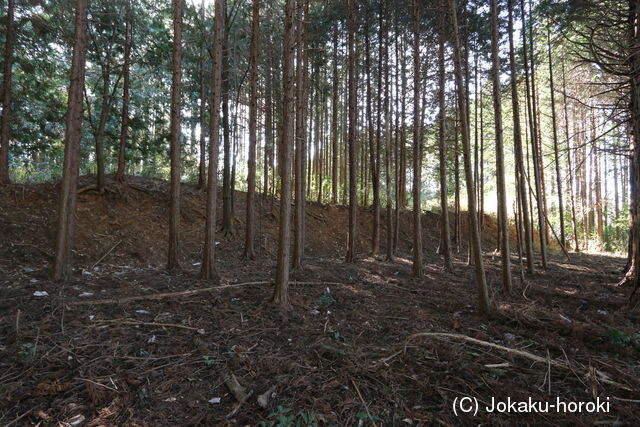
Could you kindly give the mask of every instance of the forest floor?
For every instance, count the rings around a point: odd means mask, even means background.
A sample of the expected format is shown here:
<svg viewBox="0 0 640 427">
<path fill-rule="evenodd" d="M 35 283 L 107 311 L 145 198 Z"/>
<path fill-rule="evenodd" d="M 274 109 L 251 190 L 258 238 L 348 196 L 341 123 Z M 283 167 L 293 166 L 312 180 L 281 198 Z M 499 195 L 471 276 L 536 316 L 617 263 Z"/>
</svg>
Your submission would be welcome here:
<svg viewBox="0 0 640 427">
<path fill-rule="evenodd" d="M 420 281 L 411 277 L 410 246 L 410 212 L 403 214 L 400 245 L 396 262 L 367 256 L 370 212 L 360 211 L 361 256 L 356 264 L 343 263 L 347 210 L 340 206 L 308 204 L 305 270 L 292 272 L 292 310 L 282 311 L 269 304 L 275 267 L 277 203 L 265 199 L 257 217 L 258 252 L 256 261 L 242 260 L 244 193 L 236 193 L 236 234 L 220 238 L 217 254 L 220 284 L 198 279 L 204 222 L 204 195 L 188 184 L 183 187 L 182 232 L 182 273 L 170 276 L 163 269 L 167 236 L 168 200 L 165 181 L 131 177 L 128 189 L 111 187 L 104 196 L 88 190 L 79 195 L 74 275 L 65 285 L 48 279 L 55 229 L 57 188 L 52 184 L 8 186 L 0 189 L 0 425 L 258 425 L 421 425 L 450 424 L 640 425 L 640 315 L 626 306 L 631 289 L 615 287 L 625 260 L 614 256 L 571 253 L 571 260 L 552 251 L 548 268 L 520 282 L 515 256 L 515 290 L 510 296 L 500 293 L 500 258 L 494 255 L 495 225 L 488 216 L 483 238 L 488 281 L 498 310 L 489 318 L 477 315 L 473 267 L 467 266 L 465 250 L 455 256 L 455 273 L 445 273 L 435 247 L 439 238 L 437 214 L 427 213 L 424 220 L 425 275 Z M 609 403 L 609 412 L 488 413 L 493 396 L 498 400 L 554 402 L 590 402 L 598 398 Z M 453 404 L 464 397 L 476 398 L 480 407 L 476 415 L 454 413 Z M 458 334 L 453 336 L 409 336 L 419 333 Z M 160 296 L 189 290 L 197 292 Z"/>
</svg>

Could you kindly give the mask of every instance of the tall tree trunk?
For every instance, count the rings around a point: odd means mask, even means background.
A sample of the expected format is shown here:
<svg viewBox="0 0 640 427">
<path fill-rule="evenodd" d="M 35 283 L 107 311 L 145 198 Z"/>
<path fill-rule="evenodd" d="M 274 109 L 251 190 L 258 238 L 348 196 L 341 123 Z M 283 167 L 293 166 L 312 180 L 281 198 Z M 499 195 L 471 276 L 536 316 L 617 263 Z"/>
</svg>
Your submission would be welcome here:
<svg viewBox="0 0 640 427">
<path fill-rule="evenodd" d="M 571 156 L 569 128 L 568 103 L 567 98 L 566 78 L 565 71 L 564 58 L 561 62 L 562 66 L 562 82 L 563 104 L 564 112 L 566 148 L 567 152 L 567 166 L 569 178 L 568 189 L 571 207 L 572 227 L 574 239 L 574 250 L 579 252 L 579 242 L 578 237 L 576 216 L 574 192 L 574 188 L 573 169 L 571 160 Z"/>
<path fill-rule="evenodd" d="M 400 159 L 399 163 L 401 172 L 399 182 L 399 190 L 400 210 L 406 209 L 407 205 L 406 183 L 407 177 L 407 151 L 406 128 L 405 124 L 406 110 L 407 81 L 406 68 L 406 64 L 404 37 L 405 33 L 403 32 L 401 39 L 400 61 L 401 85 L 401 108 L 400 119 L 401 123 L 400 136 Z"/>
<path fill-rule="evenodd" d="M 129 107 L 130 93 L 130 62 L 132 38 L 132 25 L 131 5 L 127 2 L 127 12 L 125 32 L 124 60 L 123 69 L 123 88 L 122 99 L 121 122 L 121 129 L 119 142 L 118 159 L 118 165 L 115 177 L 116 182 L 125 182 L 125 172 L 126 162 L 125 155 L 128 136 Z"/>
<path fill-rule="evenodd" d="M 467 186 L 468 205 L 471 229 L 469 230 L 473 247 L 472 251 L 474 258 L 476 281 L 479 299 L 479 311 L 484 314 L 490 313 L 490 303 L 486 281 L 483 261 L 479 228 L 474 190 L 468 127 L 468 117 L 466 109 L 466 100 L 460 44 L 458 34 L 456 0 L 449 0 L 451 16 L 453 46 L 455 70 L 458 94 L 457 98 L 461 121 L 461 132 L 464 157 L 465 171 L 465 175 Z"/>
<path fill-rule="evenodd" d="M 205 223 L 205 235 L 201 273 L 201 277 L 205 279 L 218 278 L 215 263 L 215 245 L 216 223 L 218 171 L 220 111 L 222 79 L 223 35 L 226 18 L 224 0 L 215 0 L 215 22 L 213 32 L 213 54 L 212 77 L 212 87 L 210 111 L 210 138 L 208 150 L 209 156 L 207 183 L 206 218 Z"/>
<path fill-rule="evenodd" d="M 497 0 L 491 0 L 490 4 L 491 12 L 491 42 L 493 93 L 496 155 L 496 172 L 498 199 L 498 215 L 500 234 L 501 238 L 500 245 L 502 264 L 502 287 L 505 292 L 511 292 L 512 286 L 512 281 L 510 257 L 509 232 L 507 210 L 506 179 L 505 174 L 504 159 L 502 119 L 501 96 L 501 89 L 499 77 L 500 70 L 499 47 L 498 24 L 498 13 Z"/>
<path fill-rule="evenodd" d="M 233 190 L 231 164 L 233 154 L 232 150 L 231 137 L 229 105 L 230 89 L 228 59 L 228 29 L 226 26 L 223 37 L 222 78 L 222 121 L 224 161 L 223 168 L 223 206 L 222 229 L 224 236 L 231 236 L 235 233 L 233 214 Z M 224 0 L 224 13 L 227 14 L 227 1 Z"/>
<path fill-rule="evenodd" d="M 528 102 L 531 144 L 532 149 L 534 176 L 536 203 L 538 214 L 538 219 L 541 259 L 543 268 L 547 268 L 546 239 L 546 230 L 544 202 L 543 197 L 542 180 L 540 166 L 541 165 L 540 152 L 538 146 L 538 132 L 536 120 L 535 99 L 535 91 L 534 78 L 529 76 L 529 66 L 526 30 L 527 26 L 526 17 L 526 13 L 524 5 L 524 0 L 521 0 L 522 22 L 523 51 L 526 89 Z M 531 72 L 534 70 L 532 57 L 531 62 Z M 531 86 L 529 86 L 529 80 L 531 80 Z"/>
<path fill-rule="evenodd" d="M 252 28 L 251 37 L 250 56 L 249 119 L 249 141 L 247 190 L 246 205 L 245 251 L 244 256 L 248 259 L 255 259 L 254 240 L 254 224 L 255 210 L 254 201 L 255 197 L 256 175 L 257 113 L 258 114 L 257 102 L 258 68 L 258 49 L 259 21 L 260 17 L 259 12 L 260 4 L 260 0 L 252 0 Z"/>
<path fill-rule="evenodd" d="M 345 260 L 348 264 L 356 261 L 357 227 L 357 180 L 356 175 L 358 164 L 358 149 L 356 136 L 357 128 L 357 93 L 356 70 L 356 62 L 355 39 L 356 35 L 355 8 L 355 0 L 347 0 L 347 18 L 348 40 L 348 131 L 349 187 L 349 221 L 348 246 Z"/>
<path fill-rule="evenodd" d="M 384 63 L 381 72 L 384 71 L 385 83 L 384 82 L 385 92 L 384 110 L 385 118 L 385 174 L 386 218 L 386 258 L 389 262 L 394 260 L 394 248 L 393 244 L 394 228 L 392 186 L 392 154 L 393 150 L 392 143 L 392 104 L 390 96 L 389 57 L 389 42 L 388 37 L 384 37 L 380 42 L 384 41 Z M 380 25 L 383 26 L 384 16 L 383 2 L 381 3 L 380 20 Z M 381 28 L 380 35 L 389 34 L 389 28 L 385 26 L 384 31 Z"/>
<path fill-rule="evenodd" d="M 290 248 L 291 200 L 291 148 L 294 137 L 294 78 L 294 67 L 293 60 L 295 47 L 294 42 L 294 0 L 285 0 L 285 31 L 284 35 L 282 68 L 283 76 L 283 110 L 282 114 L 283 128 L 280 157 L 281 192 L 280 213 L 280 220 L 278 238 L 278 248 L 276 270 L 276 277 L 272 301 L 281 307 L 288 308 L 290 304 L 288 294 L 290 266 L 289 264 Z"/>
<path fill-rule="evenodd" d="M 306 50 L 306 29 L 304 12 L 306 0 L 297 0 L 296 11 L 297 16 L 296 59 L 296 78 L 295 137 L 295 201 L 294 224 L 294 239 L 292 259 L 292 268 L 297 269 L 302 269 L 302 263 L 304 252 L 304 224 L 306 193 L 305 189 L 306 141 L 306 110 L 308 102 L 306 84 L 305 54 Z"/>
<path fill-rule="evenodd" d="M 105 180 L 105 170 L 104 151 L 102 141 L 104 137 L 106 123 L 108 118 L 112 99 L 109 93 L 110 83 L 110 70 L 108 66 L 103 64 L 102 77 L 103 82 L 102 89 L 101 111 L 98 126 L 95 135 L 95 146 L 97 169 L 97 180 L 96 185 L 97 189 L 101 194 L 104 190 Z M 109 64 L 110 58 L 105 59 L 105 64 Z"/>
<path fill-rule="evenodd" d="M 377 99 L 377 129 L 374 130 L 373 111 L 373 105 L 374 103 L 371 77 L 372 71 L 370 41 L 369 10 L 367 6 L 367 14 L 364 34 L 365 40 L 366 96 L 366 121 L 368 125 L 367 136 L 370 157 L 369 161 L 371 176 L 371 180 L 373 191 L 372 236 L 371 245 L 371 252 L 374 256 L 379 252 L 380 224 L 379 173 L 379 165 L 377 161 L 377 143 L 379 146 L 381 117 L 381 100 L 382 96 L 380 92 L 382 80 L 379 75 Z M 377 67 L 381 75 L 380 61 Z"/>
<path fill-rule="evenodd" d="M 564 201 L 562 187 L 561 171 L 560 167 L 558 135 L 556 119 L 555 98 L 553 72 L 552 54 L 550 36 L 550 30 L 547 26 L 547 40 L 548 50 L 549 72 L 549 77 L 551 100 L 551 109 L 553 134 L 554 154 L 556 178 L 556 183 L 558 198 L 558 204 L 560 224 L 560 238 L 562 246 L 566 247 L 565 227 L 564 216 Z"/>
<path fill-rule="evenodd" d="M 332 116 L 331 127 L 332 149 L 332 203 L 337 204 L 338 200 L 338 143 L 339 139 L 338 128 L 338 111 L 339 97 L 338 93 L 339 83 L 337 61 L 338 63 L 338 27 L 336 24 L 333 31 L 333 61 L 332 65 L 333 69 L 332 74 Z"/>
<path fill-rule="evenodd" d="M 77 201 L 77 192 L 78 174 L 83 113 L 83 97 L 85 81 L 85 68 L 87 44 L 87 0 L 76 0 L 74 44 L 70 74 L 70 83 L 68 93 L 68 102 L 66 120 L 63 174 L 58 203 L 58 222 L 57 227 L 55 255 L 52 274 L 53 280 L 59 281 L 68 278 L 71 272 L 72 251 L 75 227 L 75 217 Z"/>
<path fill-rule="evenodd" d="M 169 236 L 167 270 L 172 271 L 179 270 L 178 249 L 180 230 L 180 183 L 181 179 L 180 170 L 181 117 L 181 84 L 182 72 L 181 68 L 182 58 L 182 18 L 183 0 L 173 0 L 173 33 L 172 66 L 171 109 L 170 134 L 170 162 L 171 166 L 170 179 L 170 213 Z"/>
<path fill-rule="evenodd" d="M 199 118 L 199 126 L 200 130 L 199 139 L 199 159 L 198 178 L 197 189 L 204 190 L 206 183 L 206 175 L 207 171 L 206 162 L 206 133 L 205 129 L 206 125 L 206 105 L 205 62 L 204 50 L 206 37 L 205 34 L 205 0 L 202 0 L 200 11 L 200 25 L 203 27 L 200 35 L 201 38 L 199 50 L 199 87 L 200 91 Z"/>
<path fill-rule="evenodd" d="M 10 183 L 9 170 L 9 150 L 11 103 L 12 85 L 12 75 L 13 49 L 15 37 L 14 20 L 14 13 L 15 7 L 14 0 L 8 0 L 7 7 L 4 59 L 3 70 L 2 93 L 2 115 L 0 123 L 1 130 L 0 137 L 0 185 L 2 185 Z"/>
<path fill-rule="evenodd" d="M 524 155 L 522 147 L 522 135 L 520 117 L 520 110 L 518 94 L 516 65 L 515 60 L 515 53 L 513 35 L 513 0 L 508 0 L 508 21 L 509 47 L 512 104 L 513 118 L 514 144 L 514 152 L 516 168 L 516 185 L 520 200 L 521 221 L 523 226 L 524 232 L 523 240 L 527 261 L 527 271 L 530 275 L 534 273 L 533 255 L 533 243 L 528 200 L 528 192 L 527 181 L 525 175 Z"/>
<path fill-rule="evenodd" d="M 446 88 L 445 65 L 445 61 L 444 50 L 445 52 L 444 15 L 440 24 L 439 35 L 439 45 L 438 62 L 439 68 L 438 79 L 438 92 L 439 114 L 438 118 L 439 138 L 439 167 L 440 189 L 441 221 L 441 245 L 440 250 L 444 257 L 444 268 L 449 272 L 453 272 L 453 266 L 451 254 L 451 244 L 448 205 L 447 174 L 446 156 L 447 152 L 445 127 L 446 119 L 446 113 L 445 92 Z"/>
<path fill-rule="evenodd" d="M 272 76 L 273 70 L 271 66 L 271 60 L 269 56 L 267 59 L 267 68 L 265 71 L 265 86 L 264 117 L 264 150 L 265 150 L 263 186 L 263 198 L 269 194 L 269 169 L 275 176 L 275 172 L 273 168 L 274 160 L 273 120 L 272 81 Z M 273 195 L 273 186 L 271 189 Z"/>
<path fill-rule="evenodd" d="M 422 238 L 421 215 L 421 175 L 422 159 L 420 111 L 420 19 L 421 15 L 420 0 L 413 0 L 413 41 L 414 79 L 413 116 L 413 190 L 413 224 L 414 228 L 413 237 L 413 254 L 412 275 L 419 278 L 422 277 Z"/>
</svg>

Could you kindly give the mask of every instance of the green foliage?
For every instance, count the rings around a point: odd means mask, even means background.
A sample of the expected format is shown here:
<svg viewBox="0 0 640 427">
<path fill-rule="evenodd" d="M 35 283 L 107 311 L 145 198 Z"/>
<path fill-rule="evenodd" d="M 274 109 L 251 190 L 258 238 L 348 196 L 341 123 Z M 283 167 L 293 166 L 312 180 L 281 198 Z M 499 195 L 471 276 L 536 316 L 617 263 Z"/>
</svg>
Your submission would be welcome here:
<svg viewBox="0 0 640 427">
<path fill-rule="evenodd" d="M 372 422 L 381 421 L 383 420 L 378 416 L 373 414 L 370 416 L 368 413 L 364 412 L 360 412 L 356 414 L 357 418 L 363 421 L 368 421 Z"/>
<path fill-rule="evenodd" d="M 215 364 L 215 360 L 211 359 L 211 357 L 207 355 L 204 355 L 202 356 L 205 366 L 209 368 L 214 366 Z"/>
<path fill-rule="evenodd" d="M 605 335 L 605 336 L 609 342 L 616 345 L 625 346 L 636 345 L 640 344 L 640 332 L 633 335 L 629 335 L 623 331 L 613 328 L 609 328 Z"/>
<path fill-rule="evenodd" d="M 317 302 L 318 307 L 323 308 L 325 308 L 336 302 L 336 301 L 332 296 L 331 294 L 325 291 L 319 298 Z"/>
<path fill-rule="evenodd" d="M 269 421 L 266 422 L 262 421 L 258 425 L 265 427 L 289 427 L 318 426 L 319 422 L 316 416 L 312 413 L 301 411 L 297 413 L 293 413 L 291 408 L 289 408 L 278 405 L 276 411 L 272 412 L 268 417 Z"/>
</svg>

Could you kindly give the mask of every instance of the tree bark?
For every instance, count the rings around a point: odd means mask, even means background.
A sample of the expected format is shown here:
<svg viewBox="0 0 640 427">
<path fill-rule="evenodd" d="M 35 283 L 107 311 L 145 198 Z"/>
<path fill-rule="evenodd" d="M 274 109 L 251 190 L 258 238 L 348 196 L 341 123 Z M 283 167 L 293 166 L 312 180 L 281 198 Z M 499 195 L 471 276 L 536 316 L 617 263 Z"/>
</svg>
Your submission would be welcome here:
<svg viewBox="0 0 640 427">
<path fill-rule="evenodd" d="M 514 150 L 516 169 L 516 182 L 517 192 L 520 197 L 521 219 L 524 231 L 523 240 L 527 262 L 527 270 L 528 274 L 534 274 L 533 253 L 533 246 L 528 199 L 527 195 L 528 193 L 527 181 L 525 175 L 524 155 L 522 145 L 522 135 L 520 117 L 520 110 L 518 94 L 516 65 L 515 60 L 515 53 L 513 35 L 513 0 L 508 0 L 508 23 L 510 70 L 511 78 L 511 88 L 513 119 L 514 141 Z"/>
<path fill-rule="evenodd" d="M 285 0 L 285 31 L 284 35 L 282 68 L 283 76 L 283 128 L 280 157 L 281 169 L 280 167 L 281 183 L 280 222 L 279 227 L 275 286 L 272 301 L 283 308 L 288 308 L 290 304 L 288 294 L 290 266 L 289 264 L 290 250 L 291 198 L 291 147 L 294 136 L 294 81 L 295 77 L 293 64 L 294 50 L 294 0 Z"/>
<path fill-rule="evenodd" d="M 230 130 L 229 107 L 230 87 L 228 67 L 228 28 L 226 28 L 223 35 L 222 80 L 222 121 L 224 161 L 223 168 L 223 206 L 222 231 L 225 236 L 230 236 L 235 233 L 235 229 L 233 219 L 233 188 L 232 181 L 231 160 L 233 155 L 231 143 L 231 128 Z M 227 1 L 224 0 L 224 13 L 227 14 Z"/>
<path fill-rule="evenodd" d="M 247 183 L 248 187 L 246 201 L 246 215 L 245 246 L 244 257 L 248 259 L 255 259 L 254 240 L 254 222 L 255 210 L 254 201 L 255 197 L 256 175 L 257 113 L 258 56 L 259 14 L 260 0 L 252 0 L 252 25 L 250 55 L 249 120 L 249 133 L 248 174 Z"/>
<path fill-rule="evenodd" d="M 373 190 L 372 235 L 371 244 L 371 254 L 375 256 L 379 253 L 380 224 L 379 171 L 377 159 L 377 151 L 376 144 L 379 144 L 380 135 L 381 113 L 380 101 L 382 96 L 380 90 L 382 83 L 381 77 L 379 77 L 377 99 L 377 129 L 374 130 L 373 113 L 372 107 L 374 103 L 371 76 L 372 72 L 370 40 L 369 10 L 367 5 L 367 15 L 365 19 L 366 23 L 364 32 L 365 44 L 366 102 L 367 139 L 369 150 L 369 161 L 371 177 L 371 182 Z M 377 69 L 380 71 L 380 62 Z"/>
<path fill-rule="evenodd" d="M 339 97 L 338 93 L 339 83 L 337 61 L 338 63 L 338 28 L 336 24 L 333 31 L 333 42 L 332 85 L 332 117 L 331 126 L 332 148 L 332 203 L 337 205 L 338 199 L 338 154 L 339 148 L 338 144 L 339 140 L 338 127 L 338 109 Z"/>
<path fill-rule="evenodd" d="M 356 54 L 355 47 L 356 27 L 354 6 L 355 0 L 347 0 L 347 18 L 348 40 L 348 134 L 349 184 L 349 221 L 348 246 L 345 260 L 348 264 L 356 261 L 357 227 L 357 179 L 356 175 L 358 166 L 358 149 L 356 137 L 357 127 L 357 93 L 356 70 Z"/>
<path fill-rule="evenodd" d="M 180 170 L 181 119 L 181 84 L 182 72 L 181 68 L 182 56 L 182 18 L 183 0 L 173 0 L 173 33 L 172 66 L 171 111 L 170 134 L 170 161 L 171 165 L 170 182 L 170 213 L 169 236 L 167 269 L 174 272 L 180 269 L 178 257 L 179 252 L 180 220 L 180 183 L 181 179 Z"/>
<path fill-rule="evenodd" d="M 439 34 L 439 45 L 438 62 L 439 66 L 438 79 L 438 92 L 439 114 L 438 119 L 439 135 L 439 167 L 440 189 L 441 221 L 441 245 L 440 250 L 444 258 L 444 266 L 446 271 L 453 272 L 453 266 L 451 252 L 450 225 L 449 223 L 446 156 L 447 152 L 445 127 L 446 119 L 445 87 L 446 83 L 445 70 L 445 42 L 444 27 L 445 23 L 443 18 L 441 22 Z"/>
<path fill-rule="evenodd" d="M 127 2 L 127 12 L 125 32 L 124 60 L 123 69 L 123 86 L 121 118 L 121 129 L 119 142 L 118 159 L 118 165 L 115 177 L 116 182 L 125 182 L 125 172 L 126 162 L 125 155 L 128 136 L 129 105 L 130 95 L 130 62 L 132 38 L 132 27 L 131 22 L 132 18 L 130 10 L 131 5 Z"/>
<path fill-rule="evenodd" d="M 531 132 L 531 142 L 533 162 L 536 203 L 538 214 L 538 219 L 541 259 L 543 268 L 547 268 L 546 239 L 546 229 L 545 216 L 546 212 L 544 207 L 541 170 L 540 166 L 541 164 L 540 153 L 538 145 L 538 132 L 536 120 L 535 97 L 535 89 L 533 76 L 529 77 L 529 66 L 526 30 L 526 13 L 524 5 L 524 0 L 521 0 L 522 22 L 523 51 L 526 88 L 528 102 L 529 116 L 529 120 Z M 531 59 L 531 69 L 533 72 L 533 59 Z M 529 80 L 531 80 L 531 88 L 529 85 Z"/>
<path fill-rule="evenodd" d="M 496 172 L 498 199 L 498 212 L 499 228 L 501 232 L 500 248 L 502 261 L 502 287 L 505 292 L 511 292 L 512 288 L 512 278 L 510 260 L 509 229 L 508 224 L 506 190 L 504 160 L 503 137 L 502 119 L 501 96 L 501 90 L 499 76 L 500 70 L 499 47 L 498 24 L 498 13 L 497 0 L 490 0 L 491 16 L 491 47 L 493 91 L 496 161 Z"/>
<path fill-rule="evenodd" d="M 210 138 L 208 150 L 209 156 L 207 183 L 206 218 L 205 223 L 205 238 L 203 252 L 203 258 L 200 276 L 205 279 L 213 279 L 218 277 L 215 264 L 215 256 L 216 248 L 215 244 L 216 226 L 217 192 L 218 176 L 217 178 L 219 152 L 218 147 L 219 143 L 220 111 L 222 80 L 223 34 L 226 23 L 226 15 L 224 5 L 224 0 L 215 0 L 215 22 L 213 32 L 213 43 L 212 88 L 210 111 Z"/>
<path fill-rule="evenodd" d="M 418 278 L 422 277 L 422 238 L 421 215 L 421 175 L 422 159 L 420 109 L 420 17 L 421 11 L 420 4 L 420 0 L 413 0 L 413 33 L 414 87 L 413 132 L 413 225 L 414 229 L 413 236 L 413 254 L 412 275 Z"/>
<path fill-rule="evenodd" d="M 200 11 L 200 24 L 202 27 L 198 61 L 199 61 L 199 87 L 200 91 L 199 118 L 199 125 L 200 129 L 199 140 L 199 158 L 198 179 L 197 188 L 201 190 L 205 189 L 207 169 L 206 162 L 206 114 L 206 103 L 205 99 L 206 95 L 205 59 L 204 50 L 206 37 L 205 26 L 205 0 L 202 0 Z"/>
<path fill-rule="evenodd" d="M 87 0 L 76 0 L 74 44 L 70 74 L 70 84 L 68 92 L 68 101 L 66 121 L 63 174 L 58 203 L 58 218 L 55 255 L 52 274 L 53 280 L 59 281 L 68 278 L 71 272 L 72 251 L 75 227 L 75 217 L 77 201 L 77 190 L 80 147 L 83 113 L 83 98 L 85 79 L 85 68 L 87 44 Z"/>
<path fill-rule="evenodd" d="M 304 223 L 306 195 L 305 181 L 306 169 L 306 111 L 308 102 L 306 84 L 305 54 L 306 50 L 306 26 L 304 22 L 306 18 L 304 12 L 306 0 L 297 0 L 296 11 L 297 32 L 296 37 L 296 69 L 295 73 L 296 85 L 295 90 L 296 94 L 295 117 L 295 198 L 294 227 L 294 236 L 292 262 L 293 269 L 302 269 L 302 264 L 304 253 Z M 317 130 L 318 125 L 314 123 Z"/>
<path fill-rule="evenodd" d="M 4 60 L 3 69 L 2 94 L 2 115 L 0 123 L 1 130 L 0 135 L 0 185 L 2 185 L 10 183 L 9 170 L 9 148 L 11 107 L 12 79 L 13 47 L 15 38 L 14 19 L 15 6 L 14 0 L 8 0 L 7 7 Z"/>
<path fill-rule="evenodd" d="M 460 112 L 462 144 L 464 156 L 465 174 L 467 186 L 468 205 L 471 229 L 469 231 L 471 236 L 470 240 L 473 247 L 472 253 L 474 257 L 475 272 L 479 301 L 479 311 L 483 314 L 488 314 L 490 310 L 490 302 L 487 287 L 482 256 L 481 241 L 478 221 L 471 163 L 470 145 L 468 127 L 468 117 L 466 109 L 466 102 L 465 89 L 463 75 L 463 68 L 461 62 L 461 52 L 458 32 L 456 4 L 456 0 L 449 0 L 451 16 L 455 74 L 458 94 L 457 99 Z"/>
</svg>

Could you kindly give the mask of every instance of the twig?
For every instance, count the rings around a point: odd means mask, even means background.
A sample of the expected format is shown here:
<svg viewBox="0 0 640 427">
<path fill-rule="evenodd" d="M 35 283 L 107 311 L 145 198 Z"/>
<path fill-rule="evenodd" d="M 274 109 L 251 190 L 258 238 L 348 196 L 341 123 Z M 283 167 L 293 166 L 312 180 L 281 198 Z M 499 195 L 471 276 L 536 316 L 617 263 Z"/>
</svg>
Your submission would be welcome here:
<svg viewBox="0 0 640 427">
<path fill-rule="evenodd" d="M 93 264 L 91 268 L 93 269 L 94 268 L 111 253 L 121 242 L 122 244 L 122 240 L 120 240 L 99 259 Z"/>
<path fill-rule="evenodd" d="M 32 408 L 16 418 L 5 426 L 6 427 L 8 427 L 14 424 L 15 424 L 30 413 L 34 409 Z"/>
<path fill-rule="evenodd" d="M 76 380 L 85 381 L 93 384 L 107 389 L 113 391 L 117 393 L 120 393 L 120 391 L 111 387 L 108 386 L 94 381 L 89 379 L 83 378 L 78 378 L 75 378 Z"/>
<path fill-rule="evenodd" d="M 406 339 L 404 347 L 405 353 L 409 341 L 415 338 L 423 337 L 450 338 L 468 342 L 492 348 L 532 360 L 532 361 L 542 363 L 548 363 L 548 365 L 573 371 L 570 365 L 553 359 L 548 359 L 526 351 L 507 347 L 460 334 L 440 333 L 425 333 L 412 334 Z M 595 370 L 599 380 L 605 383 L 628 391 L 632 391 L 629 387 L 611 380 L 601 371 Z M 583 374 L 586 376 L 591 375 L 588 371 Z"/>
<path fill-rule="evenodd" d="M 18 338 L 20 334 L 20 317 L 21 311 L 22 310 L 18 309 L 16 314 L 15 329 L 16 337 Z"/>
<path fill-rule="evenodd" d="M 111 298 L 95 300 L 86 300 L 69 302 L 67 306 L 99 305 L 110 304 L 125 304 L 130 302 L 148 300 L 154 300 L 168 298 L 175 298 L 189 296 L 213 291 L 217 291 L 225 289 L 256 285 L 270 285 L 272 281 L 257 281 L 253 282 L 249 282 L 229 284 L 197 289 L 168 293 L 162 293 L 128 297 L 120 298 Z M 317 285 L 344 286 L 347 284 L 332 282 L 301 282 L 291 281 L 292 285 Z"/>
<path fill-rule="evenodd" d="M 231 284 L 184 291 L 169 293 L 165 293 L 153 294 L 120 298 L 111 298 L 95 300 L 90 300 L 76 301 L 68 303 L 69 306 L 97 305 L 106 304 L 125 304 L 130 302 L 148 300 L 153 300 L 167 298 L 181 297 L 225 289 L 260 284 L 269 284 L 272 282 L 261 281 L 263 282 L 251 282 Z"/>
<path fill-rule="evenodd" d="M 361 394 L 359 389 L 352 377 L 351 381 L 362 403 L 369 418 L 369 419 L 375 427 L 377 427 L 377 425 L 370 412 L 367 404 L 363 398 L 362 394 Z"/>
<path fill-rule="evenodd" d="M 204 334 L 204 329 L 186 326 L 185 325 L 165 323 L 145 322 L 141 322 L 133 320 L 121 319 L 107 319 L 103 320 L 94 320 L 93 323 L 115 323 L 129 325 L 136 325 L 156 327 L 166 327 L 177 328 L 196 331 L 201 334 Z"/>
</svg>

